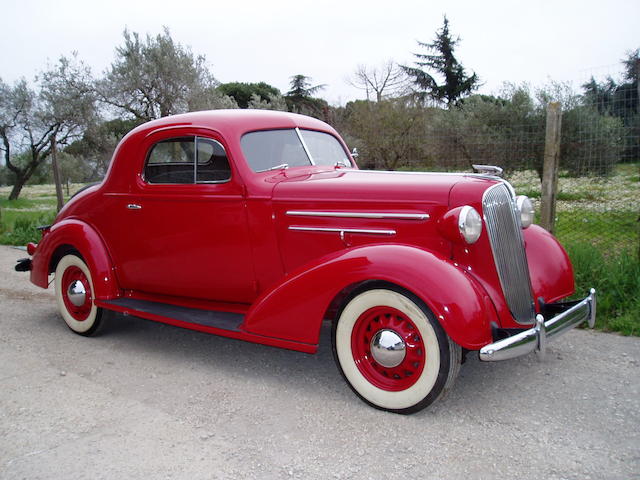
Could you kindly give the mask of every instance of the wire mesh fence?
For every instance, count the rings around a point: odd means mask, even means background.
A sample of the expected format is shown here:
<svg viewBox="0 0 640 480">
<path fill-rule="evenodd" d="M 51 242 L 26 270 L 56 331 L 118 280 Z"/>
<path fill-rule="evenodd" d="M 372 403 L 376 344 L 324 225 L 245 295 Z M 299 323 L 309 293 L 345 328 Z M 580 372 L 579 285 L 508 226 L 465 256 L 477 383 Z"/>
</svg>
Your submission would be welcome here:
<svg viewBox="0 0 640 480">
<path fill-rule="evenodd" d="M 457 111 L 439 111 L 426 122 L 426 143 L 423 157 L 427 168 L 458 171 L 469 170 L 472 164 L 487 164 L 501 166 L 505 171 L 505 178 L 512 183 L 518 194 L 528 195 L 540 206 L 545 149 L 546 101 L 553 97 L 560 98 L 562 112 L 559 157 L 559 176 L 556 189 L 555 234 L 565 242 L 584 242 L 592 244 L 604 251 L 623 249 L 637 251 L 640 247 L 640 114 L 638 106 L 639 88 L 636 74 L 635 80 L 626 83 L 592 79 L 582 84 L 583 93 L 575 94 L 567 90 L 552 92 L 547 96 L 538 94 L 537 105 L 533 104 L 530 94 L 515 88 L 504 98 L 471 98 Z M 407 168 L 421 168 L 417 164 Z"/>
</svg>

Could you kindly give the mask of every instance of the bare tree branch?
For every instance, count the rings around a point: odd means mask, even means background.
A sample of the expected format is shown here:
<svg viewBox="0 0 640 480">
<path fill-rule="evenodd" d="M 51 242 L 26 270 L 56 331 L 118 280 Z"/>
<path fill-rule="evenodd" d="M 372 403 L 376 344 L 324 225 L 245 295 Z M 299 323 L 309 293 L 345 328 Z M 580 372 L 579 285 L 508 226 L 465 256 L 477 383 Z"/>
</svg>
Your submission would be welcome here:
<svg viewBox="0 0 640 480">
<path fill-rule="evenodd" d="M 407 92 L 408 80 L 403 70 L 392 60 L 389 60 L 375 67 L 364 65 L 358 65 L 352 77 L 348 79 L 348 83 L 358 89 L 365 90 L 369 101 L 369 91 L 375 92 L 377 102 L 381 101 L 385 98 L 403 95 Z"/>
</svg>

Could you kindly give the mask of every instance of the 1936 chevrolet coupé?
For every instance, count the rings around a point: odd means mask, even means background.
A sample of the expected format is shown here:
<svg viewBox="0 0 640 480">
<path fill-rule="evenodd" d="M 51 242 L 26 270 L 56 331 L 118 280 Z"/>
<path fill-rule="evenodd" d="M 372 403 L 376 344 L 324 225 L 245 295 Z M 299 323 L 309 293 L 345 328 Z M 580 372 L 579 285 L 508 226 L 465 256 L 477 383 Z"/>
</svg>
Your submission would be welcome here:
<svg viewBox="0 0 640 480">
<path fill-rule="evenodd" d="M 15 269 L 31 271 L 31 282 L 45 289 L 52 272 L 60 313 L 71 330 L 85 336 L 97 331 L 104 308 L 195 330 L 310 353 L 317 351 L 322 320 L 331 320 L 334 357 L 346 381 L 358 396 L 374 407 L 406 414 L 425 408 L 453 385 L 464 352 L 479 351 L 481 360 L 502 360 L 545 348 L 545 342 L 581 323 L 595 321 L 595 290 L 581 301 L 558 303 L 575 292 L 572 267 L 564 250 L 548 232 L 533 224 L 533 210 L 527 197 L 516 197 L 509 183 L 489 174 L 432 174 L 359 171 L 343 140 L 329 125 L 309 117 L 279 112 L 233 110 L 189 113 L 149 122 L 133 130 L 119 143 L 104 182 L 83 190 L 67 203 L 52 225 L 43 228 L 41 243 L 27 245 L 31 258 L 21 260 Z"/>
</svg>

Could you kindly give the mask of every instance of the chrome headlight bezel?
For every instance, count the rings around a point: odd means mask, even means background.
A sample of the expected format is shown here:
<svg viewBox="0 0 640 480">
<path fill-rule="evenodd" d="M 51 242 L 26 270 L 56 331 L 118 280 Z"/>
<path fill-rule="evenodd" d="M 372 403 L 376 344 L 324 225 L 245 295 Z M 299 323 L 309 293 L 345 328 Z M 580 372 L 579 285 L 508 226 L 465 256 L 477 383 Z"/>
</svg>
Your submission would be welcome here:
<svg viewBox="0 0 640 480">
<path fill-rule="evenodd" d="M 525 229 L 534 223 L 535 217 L 535 209 L 532 202 L 527 196 L 523 195 L 516 196 L 516 206 L 520 214 L 520 223 L 522 228 Z"/>
<path fill-rule="evenodd" d="M 482 232 L 482 218 L 475 208 L 467 205 L 460 210 L 458 218 L 458 229 L 463 239 L 469 244 L 475 243 L 479 238 Z"/>
</svg>

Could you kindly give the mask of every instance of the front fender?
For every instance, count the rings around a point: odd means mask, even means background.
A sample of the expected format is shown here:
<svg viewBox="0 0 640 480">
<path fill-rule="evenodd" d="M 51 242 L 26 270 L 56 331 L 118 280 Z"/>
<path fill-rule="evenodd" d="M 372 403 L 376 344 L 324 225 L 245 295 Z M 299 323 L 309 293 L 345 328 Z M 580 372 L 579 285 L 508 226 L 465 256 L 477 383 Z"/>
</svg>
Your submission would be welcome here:
<svg viewBox="0 0 640 480">
<path fill-rule="evenodd" d="M 68 248 L 78 251 L 88 266 L 92 275 L 95 299 L 106 300 L 118 297 L 120 293 L 114 274 L 112 261 L 104 244 L 97 232 L 89 225 L 79 220 L 73 219 L 67 219 L 53 225 L 38 245 L 34 253 L 31 274 L 31 282 L 43 288 L 48 288 L 48 277 L 53 256 L 59 249 Z"/>
<path fill-rule="evenodd" d="M 478 349 L 492 341 L 490 323 L 497 320 L 495 309 L 486 292 L 471 276 L 455 266 L 447 259 L 431 252 L 408 246 L 396 245 L 368 245 L 331 254 L 292 273 L 284 282 L 262 295 L 254 304 L 245 317 L 244 329 L 254 334 L 285 339 L 313 345 L 318 344 L 321 324 L 326 311 L 334 299 L 347 288 L 371 280 L 388 282 L 399 286 L 418 296 L 432 311 L 454 342 L 467 349 Z"/>
<path fill-rule="evenodd" d="M 524 231 L 525 246 L 533 293 L 535 299 L 542 298 L 545 303 L 552 303 L 569 296 L 575 292 L 574 277 L 572 265 L 566 252 L 555 237 L 538 225 L 532 225 Z"/>
</svg>

